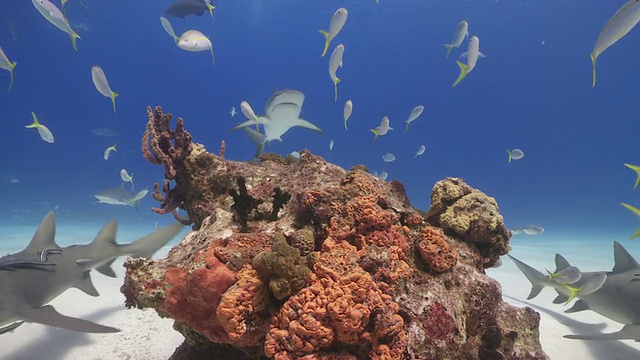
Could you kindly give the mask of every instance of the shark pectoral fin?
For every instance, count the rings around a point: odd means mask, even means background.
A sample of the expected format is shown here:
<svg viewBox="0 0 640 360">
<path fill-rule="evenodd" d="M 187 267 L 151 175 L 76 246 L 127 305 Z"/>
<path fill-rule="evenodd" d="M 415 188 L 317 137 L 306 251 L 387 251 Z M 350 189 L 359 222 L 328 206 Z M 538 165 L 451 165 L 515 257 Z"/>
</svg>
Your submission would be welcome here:
<svg viewBox="0 0 640 360">
<path fill-rule="evenodd" d="M 580 299 L 576 301 L 572 307 L 564 311 L 566 313 L 572 313 L 590 309 L 586 302 Z"/>
<path fill-rule="evenodd" d="M 24 323 L 24 321 L 18 321 L 2 327 L 0 327 L 0 335 L 14 330 L 18 327 Z"/>
<path fill-rule="evenodd" d="M 116 257 L 105 264 L 94 269 L 104 275 L 112 278 L 116 278 L 116 275 L 114 271 L 111 267 L 111 266 L 116 259 Z"/>
<path fill-rule="evenodd" d="M 317 132 L 321 134 L 324 134 L 322 130 L 310 122 L 306 120 L 299 118 L 296 121 L 294 126 L 298 126 Z"/>
<path fill-rule="evenodd" d="M 82 291 L 88 295 L 96 297 L 100 295 L 98 291 L 95 288 L 90 277 L 90 273 L 86 271 L 84 279 L 74 285 L 74 287 Z"/>
<path fill-rule="evenodd" d="M 69 330 L 90 333 L 113 333 L 121 331 L 115 328 L 102 325 L 85 320 L 66 316 L 58 313 L 52 306 L 48 305 L 37 308 L 31 308 L 21 311 L 20 315 L 25 321 L 37 323 Z"/>
<path fill-rule="evenodd" d="M 249 126 L 256 125 L 256 121 L 252 120 L 248 120 L 240 124 L 233 128 L 232 127 L 232 131 L 235 130 Z M 264 120 L 260 121 L 260 119 L 259 118 L 258 124 L 264 124 Z"/>
<path fill-rule="evenodd" d="M 565 338 L 573 339 L 588 340 L 640 340 L 640 325 L 625 325 L 621 330 L 617 332 L 604 334 L 582 335 L 564 335 Z"/>
<path fill-rule="evenodd" d="M 557 297 L 552 301 L 555 304 L 559 304 L 567 302 L 567 301 L 569 298 L 568 296 L 559 293 Z"/>
</svg>

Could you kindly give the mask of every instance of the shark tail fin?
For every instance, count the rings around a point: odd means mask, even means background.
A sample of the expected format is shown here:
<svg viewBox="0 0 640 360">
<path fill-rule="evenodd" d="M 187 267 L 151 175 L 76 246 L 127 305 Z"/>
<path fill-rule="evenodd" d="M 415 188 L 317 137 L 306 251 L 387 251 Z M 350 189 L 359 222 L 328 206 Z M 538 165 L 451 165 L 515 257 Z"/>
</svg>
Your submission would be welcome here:
<svg viewBox="0 0 640 360">
<path fill-rule="evenodd" d="M 544 287 L 547 279 L 547 276 L 512 256 L 508 255 L 510 259 L 514 262 L 519 269 L 527 278 L 531 282 L 532 286 L 530 293 L 527 298 L 529 300 L 537 296 L 541 291 Z"/>
<path fill-rule="evenodd" d="M 179 233 L 183 226 L 180 222 L 176 222 L 172 224 L 160 229 L 137 240 L 130 244 L 120 246 L 121 255 L 129 255 L 133 257 L 151 258 L 155 252 L 164 246 Z"/>
</svg>

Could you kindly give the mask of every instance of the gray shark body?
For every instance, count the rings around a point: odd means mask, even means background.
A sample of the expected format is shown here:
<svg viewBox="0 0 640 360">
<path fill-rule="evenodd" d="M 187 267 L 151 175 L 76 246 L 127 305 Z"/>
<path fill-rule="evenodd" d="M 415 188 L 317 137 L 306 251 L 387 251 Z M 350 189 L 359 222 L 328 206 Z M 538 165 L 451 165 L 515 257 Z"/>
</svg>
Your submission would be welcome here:
<svg viewBox="0 0 640 360">
<path fill-rule="evenodd" d="M 175 223 L 141 238 L 130 244 L 120 245 L 115 242 L 117 223 L 112 221 L 105 225 L 91 243 L 86 245 L 74 245 L 62 248 L 55 243 L 55 219 L 52 211 L 42 221 L 28 246 L 20 252 L 3 258 L 11 271 L 0 271 L 0 334 L 12 330 L 23 322 L 33 322 L 82 332 L 101 333 L 116 332 L 120 330 L 84 320 L 65 316 L 57 312 L 53 307 L 46 304 L 71 287 L 75 287 L 92 296 L 100 295 L 91 282 L 90 271 L 94 269 L 110 277 L 116 277 L 111 265 L 117 257 L 128 255 L 136 257 L 150 257 L 176 235 L 182 227 L 179 223 Z M 21 262 L 36 266 L 12 266 Z M 45 267 L 37 264 L 52 264 Z"/>
<path fill-rule="evenodd" d="M 574 305 L 564 312 L 570 313 L 587 310 L 591 310 L 614 321 L 625 325 L 619 332 L 604 334 L 582 335 L 566 335 L 565 338 L 591 340 L 619 340 L 623 339 L 640 340 L 640 265 L 619 242 L 614 242 L 614 254 L 615 264 L 612 271 L 606 272 L 607 278 L 600 289 L 588 295 L 577 295 L 578 299 Z M 553 281 L 548 281 L 548 277 L 520 261 L 510 256 L 532 284 L 532 290 L 528 299 L 535 297 L 544 286 L 552 286 L 559 294 L 554 303 L 562 302 L 568 299 L 569 292 L 565 287 Z M 571 265 L 560 255 L 556 255 L 557 272 Z M 583 278 L 593 273 L 583 273 Z"/>
</svg>

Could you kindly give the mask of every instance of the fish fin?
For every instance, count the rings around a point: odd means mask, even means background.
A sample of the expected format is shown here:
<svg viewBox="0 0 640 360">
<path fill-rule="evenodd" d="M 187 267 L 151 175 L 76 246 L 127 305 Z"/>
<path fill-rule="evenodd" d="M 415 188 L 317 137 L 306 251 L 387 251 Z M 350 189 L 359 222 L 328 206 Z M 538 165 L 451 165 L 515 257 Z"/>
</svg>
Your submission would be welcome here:
<svg viewBox="0 0 640 360">
<path fill-rule="evenodd" d="M 378 129 L 370 129 L 370 131 L 374 133 L 375 137 L 374 137 L 373 141 L 374 143 L 379 136 L 379 132 Z"/>
<path fill-rule="evenodd" d="M 636 270 L 640 269 L 640 265 L 618 241 L 614 241 L 614 266 L 612 272 L 613 274 L 617 274 L 625 272 L 631 270 Z"/>
<path fill-rule="evenodd" d="M 35 233 L 27 247 L 23 251 L 35 255 L 40 253 L 43 249 L 54 248 L 59 248 L 55 241 L 55 233 L 56 231 L 55 216 L 52 210 L 43 219 L 40 223 Z"/>
<path fill-rule="evenodd" d="M 566 300 L 565 305 L 567 304 L 577 297 L 584 287 L 584 285 L 579 287 L 579 288 L 574 287 L 564 284 L 563 283 L 563 287 L 564 287 L 569 291 L 569 295 L 567 301 Z"/>
<path fill-rule="evenodd" d="M 8 70 L 10 73 L 10 84 L 8 90 L 9 91 L 11 91 L 14 81 L 14 75 L 13 71 L 15 67 L 17 64 L 17 62 L 12 62 L 14 63 L 10 63 L 10 69 Z"/>
<path fill-rule="evenodd" d="M 299 118 L 294 122 L 294 124 L 292 125 L 302 127 L 316 132 L 322 134 L 324 134 L 322 130 L 312 123 L 306 120 Z"/>
<path fill-rule="evenodd" d="M 512 156 L 511 151 L 507 149 L 508 155 L 508 163 L 512 162 Z"/>
<path fill-rule="evenodd" d="M 568 298 L 568 296 L 563 294 L 558 293 L 558 295 L 552 302 L 555 304 L 559 304 L 567 302 Z"/>
<path fill-rule="evenodd" d="M 530 293 L 526 299 L 529 300 L 537 296 L 545 286 L 546 279 L 547 277 L 543 274 L 530 266 L 510 255 L 507 256 L 511 259 L 530 282 L 532 286 Z"/>
<path fill-rule="evenodd" d="M 73 47 L 76 52 L 78 51 L 77 46 L 77 39 L 81 39 L 81 37 L 69 26 L 70 33 L 69 33 Z"/>
<path fill-rule="evenodd" d="M 453 47 L 453 45 L 451 44 L 444 44 L 444 45 L 447 49 L 446 57 L 447 59 L 450 54 L 451 50 Z"/>
<path fill-rule="evenodd" d="M 74 287 L 82 291 L 86 294 L 91 296 L 96 297 L 100 295 L 93 284 L 91 279 L 90 276 L 89 272 L 86 272 L 83 279 L 79 282 L 74 285 Z"/>
<path fill-rule="evenodd" d="M 114 258 L 105 264 L 100 266 L 100 267 L 95 268 L 95 270 L 106 276 L 113 278 L 116 278 L 116 275 L 114 271 L 111 266 L 116 259 Z"/>
<path fill-rule="evenodd" d="M 103 226 L 92 242 L 91 244 L 95 244 L 102 243 L 106 244 L 110 246 L 118 246 L 115 238 L 117 230 L 117 223 L 114 219 Z"/>
<path fill-rule="evenodd" d="M 468 54 L 468 52 L 465 52 L 460 55 L 459 56 L 458 58 L 466 58 Z"/>
<path fill-rule="evenodd" d="M 336 77 L 335 76 L 334 83 L 334 102 L 337 102 L 338 93 L 338 89 L 337 85 L 341 80 L 340 78 Z"/>
<path fill-rule="evenodd" d="M 14 330 L 18 327 L 24 323 L 24 321 L 17 321 L 8 325 L 0 327 L 0 335 Z"/>
<path fill-rule="evenodd" d="M 453 87 L 457 86 L 465 77 L 467 74 L 467 65 L 459 61 L 457 61 L 458 66 L 459 64 L 460 70 L 460 74 L 459 76 L 452 86 Z"/>
<path fill-rule="evenodd" d="M 564 338 L 572 339 L 587 340 L 640 340 L 640 325 L 625 325 L 620 331 L 612 333 L 587 335 L 564 335 Z"/>
<path fill-rule="evenodd" d="M 180 222 L 175 222 L 137 240 L 130 244 L 119 246 L 120 255 L 128 255 L 132 257 L 151 258 L 155 252 L 164 246 L 178 234 L 182 230 L 183 226 Z"/>
<path fill-rule="evenodd" d="M 630 205 L 625 203 L 621 203 L 622 207 L 623 206 L 634 213 L 635 214 L 640 217 L 640 209 L 634 207 Z M 634 239 L 640 237 L 640 229 L 630 237 L 630 239 Z"/>
<path fill-rule="evenodd" d="M 592 61 L 592 74 L 593 72 L 592 79 L 592 88 L 595 88 L 596 82 L 596 55 L 595 57 L 594 53 L 591 53 L 590 57 Z"/>
<path fill-rule="evenodd" d="M 213 49 L 213 45 L 210 50 L 212 57 L 212 62 L 214 66 L 215 64 L 215 58 Z"/>
<path fill-rule="evenodd" d="M 590 309 L 586 302 L 580 299 L 576 301 L 572 307 L 564 311 L 566 313 L 572 313 L 586 310 L 590 310 Z"/>
<path fill-rule="evenodd" d="M 115 100 L 119 95 L 118 93 L 111 91 L 111 98 L 113 106 L 114 113 L 116 110 L 116 104 Z"/>
<path fill-rule="evenodd" d="M 329 35 L 328 31 L 323 30 L 319 30 L 319 32 L 323 34 L 325 38 L 325 44 L 321 57 L 324 57 L 326 54 L 330 45 L 330 42 Z"/>
<path fill-rule="evenodd" d="M 232 127 L 232 131 L 235 130 L 249 126 L 254 125 L 258 126 L 259 124 L 263 125 L 269 121 L 271 121 L 267 118 L 263 116 L 259 116 L 257 122 L 253 120 L 250 119 L 240 124 L 233 128 Z"/>
<path fill-rule="evenodd" d="M 627 164 L 625 163 L 624 165 L 637 173 L 637 177 L 636 181 L 634 185 L 634 190 L 640 183 L 640 166 L 633 165 L 631 164 Z"/>
<path fill-rule="evenodd" d="M 561 255 L 556 253 L 555 258 L 556 272 L 559 272 L 571 266 L 569 262 Z"/>
<path fill-rule="evenodd" d="M 486 56 L 481 52 L 478 53 L 478 58 L 486 58 Z"/>
<path fill-rule="evenodd" d="M 43 307 L 22 309 L 19 314 L 25 321 L 37 323 L 69 330 L 90 333 L 113 333 L 121 331 L 115 328 L 102 325 L 89 321 L 77 318 L 70 317 L 63 315 L 56 311 L 54 307 L 50 305 L 47 305 Z"/>
</svg>

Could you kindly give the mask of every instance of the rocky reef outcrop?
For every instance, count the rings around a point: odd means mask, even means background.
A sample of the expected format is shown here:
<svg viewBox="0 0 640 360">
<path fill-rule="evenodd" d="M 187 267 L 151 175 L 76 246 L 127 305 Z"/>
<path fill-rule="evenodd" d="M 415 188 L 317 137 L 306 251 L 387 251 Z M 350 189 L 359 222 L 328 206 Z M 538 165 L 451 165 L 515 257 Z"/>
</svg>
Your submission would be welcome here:
<svg viewBox="0 0 640 360">
<path fill-rule="evenodd" d="M 539 344 L 539 315 L 529 308 L 515 308 L 502 301 L 500 285 L 483 271 L 509 250 L 509 235 L 494 199 L 453 177 L 440 181 L 434 186 L 431 209 L 425 214 L 411 206 L 400 181 L 386 182 L 368 174 L 361 166 L 347 171 L 303 150 L 299 159 L 264 154 L 260 162 L 237 162 L 224 159 L 224 151 L 214 156 L 200 145 L 192 144 L 188 156 L 169 163 L 175 171 L 173 193 L 193 224 L 193 230 L 162 260 L 131 259 L 126 262 L 126 280 L 122 288 L 128 307 L 153 308 L 162 316 L 175 319 L 174 328 L 185 336 L 185 342 L 174 352 L 172 359 L 456 359 L 547 359 Z"/>
</svg>

